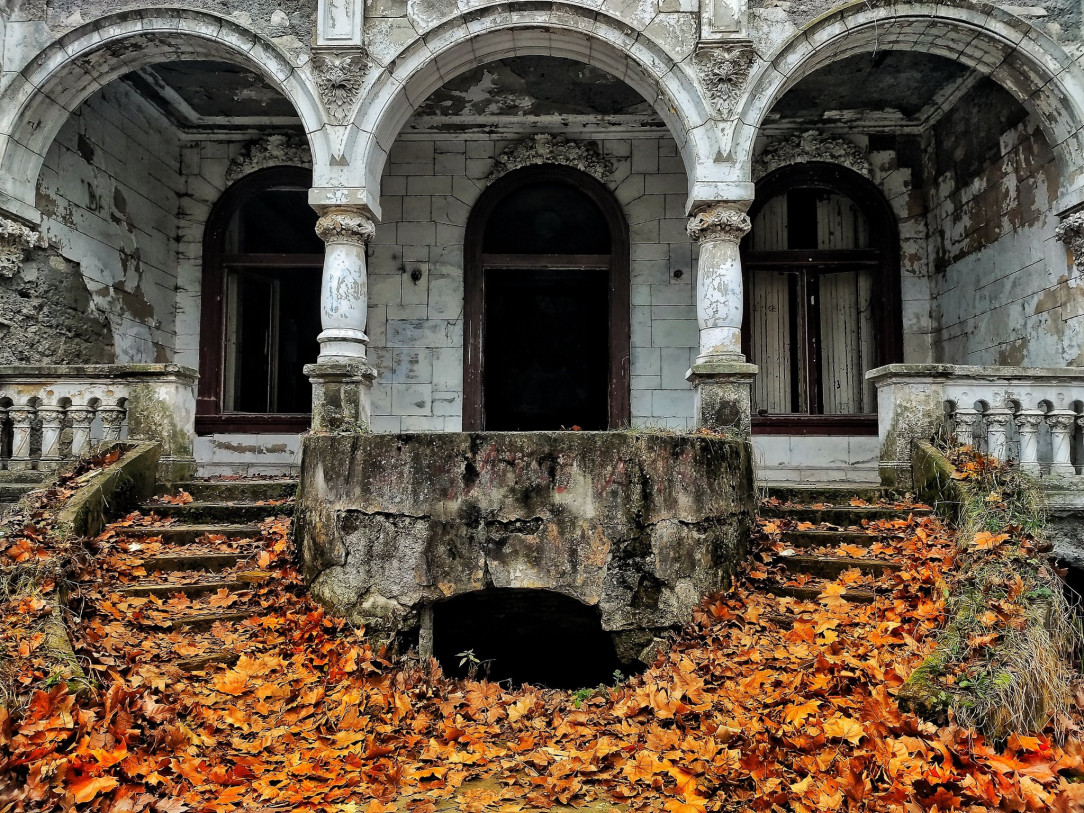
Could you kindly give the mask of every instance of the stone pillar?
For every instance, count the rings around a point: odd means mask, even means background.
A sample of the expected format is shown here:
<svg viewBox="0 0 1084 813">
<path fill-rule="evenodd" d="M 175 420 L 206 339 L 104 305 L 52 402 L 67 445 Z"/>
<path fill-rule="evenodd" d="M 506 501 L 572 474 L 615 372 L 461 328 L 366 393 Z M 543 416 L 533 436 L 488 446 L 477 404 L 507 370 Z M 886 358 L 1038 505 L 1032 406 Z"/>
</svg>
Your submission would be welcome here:
<svg viewBox="0 0 1084 813">
<path fill-rule="evenodd" d="M 318 338 L 321 348 L 317 363 L 305 366 L 304 371 L 313 385 L 313 431 L 345 432 L 366 430 L 370 422 L 372 385 L 377 371 L 366 359 L 367 283 L 366 248 L 375 232 L 375 226 L 366 209 L 360 206 L 318 206 L 321 216 L 315 229 L 326 245 L 321 294 L 322 331 Z"/>
<path fill-rule="evenodd" d="M 98 409 L 98 414 L 102 421 L 103 435 L 100 447 L 105 448 L 121 439 L 122 430 L 126 417 L 127 412 L 125 408 L 120 406 L 103 406 Z"/>
<path fill-rule="evenodd" d="M 375 225 L 362 206 L 341 206 L 337 207 L 319 207 L 321 215 L 316 227 L 317 233 L 326 244 L 321 294 L 322 331 L 317 339 L 321 346 L 318 363 L 347 362 L 365 359 L 368 338 L 365 332 L 367 317 L 367 274 L 366 249 L 375 232 Z"/>
<path fill-rule="evenodd" d="M 1013 421 L 1013 414 L 1010 409 L 1002 408 L 992 408 L 987 411 L 984 416 L 987 426 L 987 436 L 988 454 L 999 461 L 1004 461 L 1008 459 L 1007 438 L 1008 425 Z"/>
<path fill-rule="evenodd" d="M 960 445 L 974 447 L 975 443 L 974 430 L 981 414 L 977 410 L 970 408 L 957 408 L 953 415 L 953 427 L 956 440 Z"/>
<path fill-rule="evenodd" d="M 13 433 L 12 456 L 9 462 L 9 469 L 14 470 L 23 470 L 31 468 L 30 449 L 32 425 L 37 412 L 33 407 L 25 406 L 12 406 L 8 413 L 13 425 Z"/>
<path fill-rule="evenodd" d="M 751 415 L 751 387 L 758 368 L 746 362 L 741 350 L 741 331 L 743 316 L 743 283 L 739 249 L 739 243 L 752 226 L 745 210 L 748 202 L 721 202 L 701 210 L 689 220 L 688 229 L 689 236 L 700 244 L 697 278 L 696 302 L 700 344 L 699 353 L 686 378 L 694 385 L 696 422 L 699 427 L 745 435 L 749 434 Z"/>
<path fill-rule="evenodd" d="M 1077 414 L 1071 410 L 1055 409 L 1046 412 L 1046 418 L 1051 431 L 1052 452 L 1051 475 L 1064 477 L 1075 475 L 1075 468 L 1071 461 L 1072 434 L 1076 423 Z"/>
<path fill-rule="evenodd" d="M 1017 413 L 1015 420 L 1019 435 L 1019 462 L 1021 470 L 1037 477 L 1041 471 L 1038 460 L 1038 431 L 1044 420 L 1045 416 L 1041 410 L 1035 409 L 1024 409 Z"/>
<path fill-rule="evenodd" d="M 59 406 L 41 406 L 38 410 L 38 415 L 42 422 L 42 442 L 40 468 L 45 469 L 55 468 L 60 463 L 60 438 L 63 427 L 65 412 L 64 408 Z"/>
<path fill-rule="evenodd" d="M 72 421 L 72 438 L 71 457 L 77 459 L 89 453 L 91 428 L 95 415 L 95 410 L 89 406 L 72 406 L 68 411 Z"/>
</svg>

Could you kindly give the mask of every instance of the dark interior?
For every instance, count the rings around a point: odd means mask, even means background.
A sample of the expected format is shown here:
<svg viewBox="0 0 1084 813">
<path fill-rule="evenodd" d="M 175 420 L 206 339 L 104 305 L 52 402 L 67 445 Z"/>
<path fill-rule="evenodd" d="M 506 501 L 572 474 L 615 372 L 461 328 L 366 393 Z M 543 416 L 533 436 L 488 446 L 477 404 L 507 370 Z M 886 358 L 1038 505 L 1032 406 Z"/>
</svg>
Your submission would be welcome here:
<svg viewBox="0 0 1084 813">
<path fill-rule="evenodd" d="M 447 675 L 466 678 L 469 665 L 459 665 L 464 653 L 471 652 L 481 663 L 476 677 L 497 681 L 509 680 L 516 685 L 527 683 L 558 689 L 575 689 L 614 683 L 614 671 L 620 668 L 611 638 L 602 628 L 598 611 L 560 593 L 538 589 L 505 589 L 468 593 L 434 605 L 433 629 L 434 655 Z"/>
<path fill-rule="evenodd" d="M 611 253 L 611 235 L 603 213 L 588 196 L 571 185 L 555 182 L 540 182 L 513 191 L 504 198 L 489 219 L 484 233 L 483 250 L 485 254 L 558 254 L 605 255 Z"/>
</svg>

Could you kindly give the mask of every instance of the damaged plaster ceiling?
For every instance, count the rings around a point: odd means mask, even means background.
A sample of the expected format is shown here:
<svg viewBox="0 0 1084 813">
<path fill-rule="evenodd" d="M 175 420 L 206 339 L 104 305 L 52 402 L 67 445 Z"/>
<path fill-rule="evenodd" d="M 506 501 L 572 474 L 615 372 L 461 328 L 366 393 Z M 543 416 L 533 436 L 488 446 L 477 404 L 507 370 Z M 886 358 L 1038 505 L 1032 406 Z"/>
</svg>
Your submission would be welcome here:
<svg viewBox="0 0 1084 813">
<path fill-rule="evenodd" d="M 901 51 L 881 51 L 852 55 L 818 70 L 803 79 L 774 105 L 765 122 L 766 130 L 788 130 L 847 126 L 869 132 L 902 132 L 926 130 L 982 77 L 958 62 L 929 54 Z"/>
<path fill-rule="evenodd" d="M 127 75 L 123 78 L 182 130 L 201 130 L 224 129 L 245 131 L 259 128 L 300 126 L 300 121 L 290 102 L 261 76 L 249 70 L 225 62 L 198 60 L 159 63 Z"/>
</svg>

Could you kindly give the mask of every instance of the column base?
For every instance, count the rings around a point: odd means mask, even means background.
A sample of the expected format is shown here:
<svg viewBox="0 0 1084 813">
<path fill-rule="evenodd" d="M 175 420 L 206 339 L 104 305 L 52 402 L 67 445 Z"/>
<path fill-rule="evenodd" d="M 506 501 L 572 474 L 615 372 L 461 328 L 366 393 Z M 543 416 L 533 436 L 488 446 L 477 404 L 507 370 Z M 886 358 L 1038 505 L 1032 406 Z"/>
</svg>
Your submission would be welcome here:
<svg viewBox="0 0 1084 813">
<path fill-rule="evenodd" d="M 376 369 L 364 359 L 348 362 L 321 362 L 304 366 L 304 373 L 313 384 L 312 430 L 319 432 L 363 432 L 369 430 L 371 413 L 371 389 L 377 374 Z"/>
<path fill-rule="evenodd" d="M 697 427 L 725 433 L 732 436 L 747 437 L 751 430 L 751 387 L 758 370 L 757 366 L 739 361 L 726 361 L 716 360 L 701 362 L 699 358 L 685 378 L 693 384 L 695 395 L 695 416 Z"/>
<path fill-rule="evenodd" d="M 340 328 L 323 330 L 318 337 L 320 348 L 317 364 L 352 363 L 359 360 L 364 362 L 366 358 L 366 350 L 369 339 L 363 330 Z"/>
</svg>

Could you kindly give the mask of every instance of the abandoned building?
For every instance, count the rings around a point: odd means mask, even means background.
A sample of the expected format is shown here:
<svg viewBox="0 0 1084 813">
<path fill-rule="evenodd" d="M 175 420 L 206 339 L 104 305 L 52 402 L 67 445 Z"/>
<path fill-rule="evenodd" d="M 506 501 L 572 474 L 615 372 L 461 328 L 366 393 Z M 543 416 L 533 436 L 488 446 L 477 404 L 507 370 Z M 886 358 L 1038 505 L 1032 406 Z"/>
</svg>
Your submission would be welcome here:
<svg viewBox="0 0 1084 813">
<path fill-rule="evenodd" d="M 1038 473 L 1071 508 L 1084 458 L 1084 74 L 1080 7 L 1064 2 L 1018 7 L 971 0 L 943 3 L 744 0 L 457 0 L 173 0 L 152 8 L 133 0 L 0 0 L 0 460 L 9 480 L 48 469 L 106 439 L 151 438 L 163 444 L 162 478 L 223 475 L 302 476 L 299 517 L 310 575 L 322 597 L 363 617 L 416 611 L 434 598 L 491 586 L 552 589 L 601 609 L 609 629 L 645 629 L 685 617 L 700 595 L 727 580 L 758 482 L 908 485 L 911 440 L 945 430 Z M 553 556 L 477 553 L 497 527 L 523 545 L 581 540 Z M 655 620 L 631 618 L 644 590 Z M 335 576 L 352 551 L 367 560 Z"/>
</svg>

